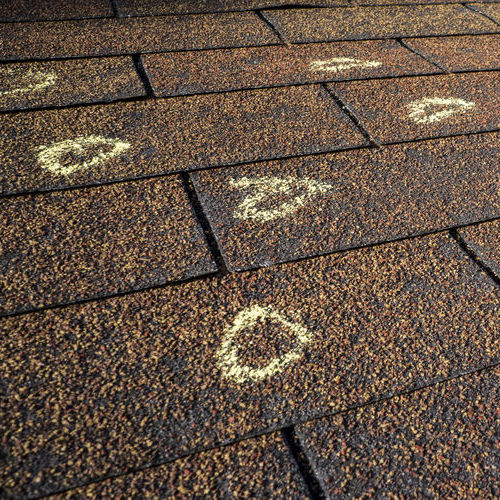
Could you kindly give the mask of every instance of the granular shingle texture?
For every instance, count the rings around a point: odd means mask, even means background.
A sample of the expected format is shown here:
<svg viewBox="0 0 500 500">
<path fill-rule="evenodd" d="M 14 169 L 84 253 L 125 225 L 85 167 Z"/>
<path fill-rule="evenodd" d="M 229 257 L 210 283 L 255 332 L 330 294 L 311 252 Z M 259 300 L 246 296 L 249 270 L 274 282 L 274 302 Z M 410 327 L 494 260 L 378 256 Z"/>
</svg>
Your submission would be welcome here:
<svg viewBox="0 0 500 500">
<path fill-rule="evenodd" d="M 150 75 L 156 95 L 180 95 L 236 89 L 307 83 L 358 78 L 368 78 L 414 74 L 435 73 L 438 69 L 392 40 L 390 41 L 372 41 L 246 48 L 211 51 L 198 51 L 144 55 L 144 64 Z"/>
<path fill-rule="evenodd" d="M 240 162 L 327 151 L 366 144 L 366 140 L 323 88 L 316 86 L 301 86 L 159 100 L 114 104 L 76 109 L 42 111 L 30 114 L 0 116 L 0 126 L 5 132 L 0 138 L 0 192 L 8 193 L 96 183 L 211 166 L 229 165 Z"/>
<path fill-rule="evenodd" d="M 459 234 L 465 241 L 468 246 L 476 255 L 482 261 L 500 278 L 500 220 L 496 220 L 490 222 L 460 229 Z"/>
<path fill-rule="evenodd" d="M 0 282 L 0 313 L 5 314 L 44 306 L 139 289 L 173 280 L 202 274 L 215 270 L 205 241 L 193 215 L 180 181 L 175 178 L 151 180 L 41 195 L 31 195 L 0 200 L 0 230 L 2 245 L 0 260 L 2 267 Z"/>
<path fill-rule="evenodd" d="M 239 442 L 235 444 L 183 458 L 163 466 L 156 467 L 95 483 L 77 490 L 71 490 L 55 497 L 57 500 L 83 498 L 226 498 L 269 498 L 278 496 L 282 498 L 308 498 L 307 490 L 293 457 L 283 439 L 278 432 Z"/>
<path fill-rule="evenodd" d="M 314 470 L 328 498 L 368 498 L 384 492 L 384 498 L 498 498 L 500 494 L 498 475 L 500 452 L 498 445 L 499 420 L 498 413 L 500 369 L 494 368 L 480 373 L 469 375 L 353 411 L 299 426 L 298 431 Z"/>
<path fill-rule="evenodd" d="M 194 451 L 339 410 L 498 362 L 500 290 L 462 251 L 451 237 L 437 235 L 246 273 L 239 273 L 115 298 L 3 319 L 0 323 L 0 359 L 7 399 L 2 420 L 5 428 L 0 443 L 6 459 L 0 474 L 6 493 L 24 497 L 49 493 L 168 460 Z"/>
<path fill-rule="evenodd" d="M 498 163 L 500 134 L 488 134 L 391 146 L 381 149 L 368 149 L 272 162 L 194 173 L 192 179 L 230 269 L 244 269 L 422 233 L 500 216 L 499 184 L 500 168 Z"/>
<path fill-rule="evenodd" d="M 327 41 L 347 39 L 388 38 L 430 35 L 495 32 L 499 31 L 499 26 L 492 21 L 460 5 L 435 5 L 429 6 L 420 5 L 414 6 L 364 7 L 320 9 L 289 9 L 265 11 L 265 15 L 289 42 L 304 42 Z"/>
<path fill-rule="evenodd" d="M 458 36 L 414 39 L 410 39 L 405 41 L 409 46 L 423 54 L 434 62 L 451 71 L 483 70 L 492 69 L 500 69 L 500 35 L 485 35 L 483 36 Z"/>
<path fill-rule="evenodd" d="M 356 114 L 374 138 L 383 142 L 391 142 L 495 130 L 499 129 L 498 104 L 500 98 L 499 73 L 494 72 L 468 74 L 408 77 L 385 81 L 379 80 L 328 84 Z"/>
<path fill-rule="evenodd" d="M 16 1 L 3 0 L 0 4 L 0 21 L 29 21 L 59 19 L 69 19 L 110 16 L 113 14 L 110 0 L 14 0 Z"/>
<path fill-rule="evenodd" d="M 135 69 L 132 59 L 127 57 L 108 58 L 24 63 L 12 63 L 0 67 L 0 110 L 15 110 L 35 107 L 60 106 L 82 103 L 103 102 L 119 99 L 145 95 L 145 90 Z"/>
<path fill-rule="evenodd" d="M 496 23 L 500 24 L 500 5 L 494 3 L 490 4 L 479 3 L 470 4 L 471 7 L 484 14 L 495 21 Z"/>
<path fill-rule="evenodd" d="M 253 12 L 210 14 L 202 16 L 175 16 L 121 19 L 93 19 L 76 21 L 0 24 L 0 59 L 51 58 L 77 56 L 111 55 L 152 51 L 202 49 L 221 47 L 230 47 L 274 43 L 278 41 L 270 28 Z"/>
</svg>

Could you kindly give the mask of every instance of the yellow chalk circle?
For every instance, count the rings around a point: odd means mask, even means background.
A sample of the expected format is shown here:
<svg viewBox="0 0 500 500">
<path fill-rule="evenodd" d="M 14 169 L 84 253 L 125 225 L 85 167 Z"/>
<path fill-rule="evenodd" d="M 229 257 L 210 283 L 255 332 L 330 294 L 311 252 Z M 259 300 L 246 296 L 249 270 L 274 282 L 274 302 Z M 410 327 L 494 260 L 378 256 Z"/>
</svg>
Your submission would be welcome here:
<svg viewBox="0 0 500 500">
<path fill-rule="evenodd" d="M 382 62 L 376 61 L 365 61 L 357 59 L 344 57 L 331 58 L 333 59 L 312 61 L 309 68 L 313 71 L 317 71 L 338 72 L 344 70 L 355 68 L 374 68 L 382 65 Z"/>
<path fill-rule="evenodd" d="M 100 136 L 91 135 L 87 136 L 80 136 L 73 139 L 69 139 L 64 141 L 38 147 L 38 161 L 41 167 L 55 174 L 62 175 L 69 175 L 80 170 L 96 166 L 120 154 L 132 146 L 128 143 L 117 139 L 113 139 Z M 93 156 L 88 160 L 68 165 L 64 165 L 61 163 L 64 157 L 69 155 L 81 156 L 93 151 Z"/>
<path fill-rule="evenodd" d="M 228 182 L 232 187 L 243 189 L 250 189 L 254 191 L 251 195 L 247 196 L 239 205 L 233 215 L 236 218 L 247 220 L 255 220 L 266 222 L 275 219 L 284 217 L 296 211 L 305 205 L 308 200 L 317 195 L 324 194 L 333 189 L 333 186 L 307 178 L 299 179 L 291 176 L 283 178 L 277 177 L 265 176 L 263 177 L 242 177 L 236 180 L 232 179 Z M 272 209 L 265 209 L 260 206 L 264 200 L 280 195 L 293 197 L 293 192 L 300 188 L 302 193 L 281 204 L 279 207 Z"/>
<path fill-rule="evenodd" d="M 304 346 L 313 340 L 312 333 L 302 326 L 296 323 L 290 322 L 270 306 L 264 307 L 255 305 L 238 313 L 232 324 L 226 331 L 226 335 L 221 346 L 217 352 L 217 357 L 223 376 L 238 383 L 257 381 L 267 378 L 281 371 L 288 365 L 302 357 Z M 239 344 L 237 339 L 245 329 L 249 329 L 266 320 L 278 323 L 293 333 L 297 341 L 297 346 L 284 355 L 273 359 L 265 366 L 258 368 L 240 364 L 238 353 Z"/>
<path fill-rule="evenodd" d="M 475 103 L 458 98 L 442 98 L 436 97 L 432 98 L 429 97 L 414 101 L 408 104 L 409 113 L 409 117 L 413 119 L 416 123 L 423 124 L 428 124 L 438 122 L 454 114 L 463 113 L 475 107 Z M 431 109 L 433 108 L 446 106 L 446 109 L 442 109 L 433 113 L 430 113 Z"/>
<path fill-rule="evenodd" d="M 57 78 L 56 74 L 51 72 L 33 71 L 30 70 L 22 77 L 27 80 L 27 84 L 17 88 L 4 90 L 0 90 L 0 96 L 39 91 L 54 84 Z M 10 75 L 14 73 L 13 68 L 5 68 L 1 70 L 0 75 L 2 73 Z"/>
</svg>

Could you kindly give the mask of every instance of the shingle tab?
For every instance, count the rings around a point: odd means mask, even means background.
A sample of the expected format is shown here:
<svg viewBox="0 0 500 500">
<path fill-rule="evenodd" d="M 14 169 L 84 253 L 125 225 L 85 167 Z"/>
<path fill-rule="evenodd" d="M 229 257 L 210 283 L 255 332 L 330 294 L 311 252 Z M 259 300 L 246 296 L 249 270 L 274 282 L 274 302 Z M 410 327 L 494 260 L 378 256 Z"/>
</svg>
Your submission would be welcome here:
<svg viewBox="0 0 500 500">
<path fill-rule="evenodd" d="M 53 58 L 75 56 L 111 55 L 152 51 L 202 49 L 221 47 L 232 47 L 276 43 L 277 39 L 268 26 L 252 12 L 209 14 L 202 16 L 174 16 L 143 18 L 119 19 L 115 18 L 52 22 L 0 24 L 0 59 Z"/>
<path fill-rule="evenodd" d="M 500 5 L 496 3 L 489 4 L 479 3 L 472 3 L 474 4 L 469 4 L 471 7 L 484 14 L 492 19 L 496 22 L 500 24 Z"/>
<path fill-rule="evenodd" d="M 434 66 L 409 51 L 396 42 L 392 41 L 374 41 L 246 48 L 209 51 L 202 51 L 150 54 L 143 57 L 145 67 L 148 71 L 156 94 L 168 96 L 237 89 L 363 78 L 429 73 L 440 71 Z"/>
<path fill-rule="evenodd" d="M 71 490 L 55 497 L 57 499 L 88 498 L 219 498 L 224 494 L 227 498 L 308 498 L 307 489 L 297 467 L 296 463 L 282 437 L 277 432 L 248 440 L 181 459 L 169 464 L 94 483 L 76 490 Z"/>
<path fill-rule="evenodd" d="M 456 36 L 431 38 L 412 39 L 406 40 L 407 44 L 443 67 L 452 71 L 479 70 L 500 69 L 500 35 L 484 35 L 482 36 Z"/>
<path fill-rule="evenodd" d="M 202 233 L 191 211 L 188 199 L 178 178 L 157 179 L 66 192 L 11 198 L 0 200 L 0 228 L 2 244 L 0 259 L 2 263 L 0 313 L 12 313 L 50 305 L 139 289 L 177 279 L 195 276 L 215 270 Z"/>
<path fill-rule="evenodd" d="M 266 17 L 271 20 L 286 39 L 292 42 L 308 42 L 372 38 L 388 38 L 430 35 L 495 32 L 499 31 L 499 26 L 478 14 L 460 5 L 450 5 L 408 6 L 335 8 L 325 9 L 289 9 L 265 11 Z"/>
<path fill-rule="evenodd" d="M 136 177 L 203 167 L 233 164 L 239 162 L 326 151 L 365 144 L 366 140 L 330 97 L 326 91 L 318 86 L 304 86 L 189 97 L 139 102 L 121 103 L 77 109 L 42 111 L 30 114 L 0 116 L 0 126 L 4 132 L 0 139 L 0 156 L 1 192 L 8 193 L 96 183 L 112 180 Z M 73 142 L 88 142 L 88 137 L 98 137 L 102 141 L 119 141 L 129 145 L 100 160 L 100 155 L 107 153 L 111 146 L 102 145 L 98 148 L 85 148 L 81 152 Z M 68 162 L 75 167 L 68 171 L 65 166 Z M 66 156 L 70 153 L 77 154 L 76 159 Z"/>
<path fill-rule="evenodd" d="M 327 497 L 358 498 L 370 497 L 382 491 L 386 497 L 401 498 L 497 498 L 500 492 L 498 486 L 498 410 L 500 370 L 496 368 L 469 375 L 353 411 L 299 426 L 298 431 L 315 473 L 319 479 Z"/>
<path fill-rule="evenodd" d="M 36 21 L 40 20 L 85 18 L 111 16 L 113 13 L 110 0 L 19 0 L 11 1 L 5 0 L 0 3 L 0 21 Z"/>
<path fill-rule="evenodd" d="M 496 111 L 500 97 L 499 72 L 480 73 L 399 78 L 389 81 L 377 80 L 328 84 L 357 115 L 374 138 L 382 142 L 391 142 L 444 136 L 494 130 L 498 130 L 499 123 Z"/>
<path fill-rule="evenodd" d="M 352 151 L 194 173 L 193 179 L 201 201 L 231 269 L 245 269 L 408 236 L 500 216 L 499 183 L 500 134 L 496 133 L 391 146 L 381 149 Z"/>
<path fill-rule="evenodd" d="M 0 324 L 0 364 L 5 390 L 3 448 L 7 460 L 0 471 L 4 488 L 10 494 L 24 497 L 45 494 L 165 461 L 198 450 L 353 406 L 498 362 L 500 291 L 448 235 L 437 235 L 246 273 L 239 273 L 105 300 L 6 318 Z"/>
<path fill-rule="evenodd" d="M 459 233 L 478 258 L 486 264 L 500 279 L 500 219 L 475 226 L 460 229 Z"/>
<path fill-rule="evenodd" d="M 71 105 L 72 104 L 110 101 L 118 99 L 145 95 L 145 90 L 135 69 L 132 59 L 127 57 L 107 58 L 42 62 L 14 63 L 0 66 L 0 110 L 15 110 L 36 107 Z"/>
</svg>

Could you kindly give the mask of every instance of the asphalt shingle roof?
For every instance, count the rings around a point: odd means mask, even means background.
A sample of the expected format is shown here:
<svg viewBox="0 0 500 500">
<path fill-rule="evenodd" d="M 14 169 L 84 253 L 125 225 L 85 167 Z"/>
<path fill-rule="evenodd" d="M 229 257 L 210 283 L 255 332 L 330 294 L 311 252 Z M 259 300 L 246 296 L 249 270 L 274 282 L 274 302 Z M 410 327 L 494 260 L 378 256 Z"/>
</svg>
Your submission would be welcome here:
<svg viewBox="0 0 500 500">
<path fill-rule="evenodd" d="M 305 498 L 398 497 L 494 498 L 500 496 L 498 467 L 500 326 L 499 3 L 409 0 L 183 0 L 178 2 L 122 0 L 0 2 L 0 473 L 0 498 L 127 498 L 132 497 Z"/>
</svg>

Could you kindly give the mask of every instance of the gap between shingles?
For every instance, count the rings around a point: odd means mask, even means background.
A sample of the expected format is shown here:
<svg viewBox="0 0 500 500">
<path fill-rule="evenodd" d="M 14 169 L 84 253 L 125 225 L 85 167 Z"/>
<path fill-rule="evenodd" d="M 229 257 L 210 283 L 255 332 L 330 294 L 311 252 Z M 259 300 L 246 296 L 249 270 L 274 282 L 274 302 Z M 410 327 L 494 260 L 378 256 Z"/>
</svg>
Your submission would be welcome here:
<svg viewBox="0 0 500 500">
<path fill-rule="evenodd" d="M 458 244 L 463 252 L 467 254 L 470 259 L 485 273 L 486 273 L 488 277 L 494 281 L 496 285 L 500 286 L 500 278 L 482 259 L 470 246 L 462 237 L 459 233 L 458 228 L 454 228 L 449 231 L 451 236 Z"/>
<path fill-rule="evenodd" d="M 488 14 L 484 12 L 483 12 L 471 4 L 465 3 L 460 4 L 465 7 L 467 9 L 491 21 L 495 24 L 500 26 L 500 22 L 495 19 Z M 491 4 L 495 6 L 496 2 L 487 2 L 486 5 L 487 5 Z"/>
<path fill-rule="evenodd" d="M 446 74 L 451 74 L 452 72 L 438 63 L 434 61 L 429 57 L 425 54 L 407 44 L 402 38 L 396 38 L 395 40 L 405 49 L 409 51 L 418 56 L 427 62 L 440 70 Z"/>
<path fill-rule="evenodd" d="M 368 141 L 371 146 L 379 148 L 381 147 L 381 144 L 372 137 L 368 130 L 364 125 L 359 117 L 353 109 L 330 87 L 325 83 L 320 83 L 321 87 L 325 90 L 327 94 L 338 106 L 348 117 L 355 125 L 361 133 Z"/>
<path fill-rule="evenodd" d="M 283 44 L 290 46 L 290 42 L 286 38 L 285 36 L 276 25 L 273 21 L 266 16 L 262 9 L 258 9 L 254 11 L 259 18 L 267 25 L 279 40 Z"/>
<path fill-rule="evenodd" d="M 500 365 L 500 361 L 497 360 L 492 363 L 447 377 L 442 377 L 416 387 L 372 399 L 366 402 L 355 405 L 336 411 L 328 412 L 309 419 L 299 419 L 294 422 L 289 422 L 277 427 L 268 428 L 258 432 L 247 434 L 242 437 L 222 442 L 212 446 L 196 448 L 192 451 L 180 454 L 174 458 L 166 460 L 160 463 L 151 463 L 141 467 L 130 469 L 126 472 L 114 474 L 109 474 L 92 481 L 89 481 L 45 494 L 32 498 L 45 498 L 54 495 L 82 488 L 94 484 L 102 482 L 108 479 L 113 479 L 142 472 L 167 465 L 179 460 L 202 453 L 220 449 L 251 439 L 281 431 L 283 429 L 313 422 L 326 418 L 330 418 L 337 415 L 356 411 L 365 407 L 382 403 L 398 397 L 405 396 L 461 378 L 491 370 Z"/>
</svg>

